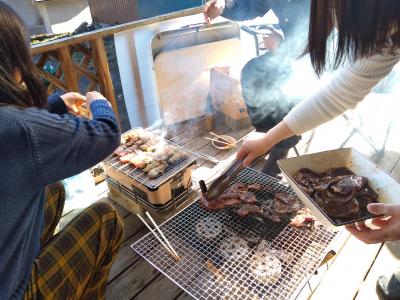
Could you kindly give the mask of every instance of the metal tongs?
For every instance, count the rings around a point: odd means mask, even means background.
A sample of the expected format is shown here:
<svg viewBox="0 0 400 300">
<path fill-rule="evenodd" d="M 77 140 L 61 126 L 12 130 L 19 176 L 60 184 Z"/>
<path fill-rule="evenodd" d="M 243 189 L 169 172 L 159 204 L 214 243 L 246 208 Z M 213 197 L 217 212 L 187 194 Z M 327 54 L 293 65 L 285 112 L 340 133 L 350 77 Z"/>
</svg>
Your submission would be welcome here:
<svg viewBox="0 0 400 300">
<path fill-rule="evenodd" d="M 244 168 L 243 164 L 244 160 L 234 160 L 220 176 L 216 178 L 207 190 L 207 196 L 210 200 L 216 198 L 222 194 L 228 187 L 231 182 L 236 178 L 240 171 Z M 255 165 L 269 153 L 269 150 L 268 152 L 256 158 L 252 162 L 249 167 L 251 167 Z"/>
</svg>

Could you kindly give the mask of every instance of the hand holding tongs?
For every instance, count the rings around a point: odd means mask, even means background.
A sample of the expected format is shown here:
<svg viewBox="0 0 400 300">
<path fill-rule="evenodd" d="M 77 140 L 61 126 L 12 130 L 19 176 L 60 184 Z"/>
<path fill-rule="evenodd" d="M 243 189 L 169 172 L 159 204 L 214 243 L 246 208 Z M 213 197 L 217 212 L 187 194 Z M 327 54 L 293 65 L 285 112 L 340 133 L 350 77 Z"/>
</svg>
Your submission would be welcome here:
<svg viewBox="0 0 400 300">
<path fill-rule="evenodd" d="M 235 160 L 223 173 L 223 174 L 216 178 L 208 189 L 208 191 L 204 184 L 199 183 L 203 193 L 207 193 L 207 197 L 210 199 L 216 198 L 224 192 L 232 181 L 236 178 L 239 172 L 244 168 L 243 164 L 244 160 Z M 268 152 L 260 156 L 253 160 L 249 167 L 251 167 L 255 165 L 269 153 L 269 150 Z"/>
</svg>

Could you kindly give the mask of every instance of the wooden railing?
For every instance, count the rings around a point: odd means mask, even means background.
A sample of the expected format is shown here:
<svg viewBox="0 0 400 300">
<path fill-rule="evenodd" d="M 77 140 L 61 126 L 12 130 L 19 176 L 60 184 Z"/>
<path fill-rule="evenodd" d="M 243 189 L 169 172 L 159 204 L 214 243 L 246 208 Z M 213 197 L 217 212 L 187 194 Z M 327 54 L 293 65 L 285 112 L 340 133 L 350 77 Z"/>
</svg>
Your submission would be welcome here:
<svg viewBox="0 0 400 300">
<path fill-rule="evenodd" d="M 100 91 L 111 103 L 115 112 L 119 117 L 119 113 L 115 95 L 104 43 L 104 37 L 128 30 L 163 21 L 196 14 L 202 11 L 202 7 L 197 7 L 181 11 L 110 27 L 45 43 L 32 46 L 31 51 L 32 56 L 35 56 L 36 65 L 35 69 L 39 76 L 45 79 L 49 82 L 48 89 L 48 93 L 51 94 L 57 89 L 64 91 L 69 91 L 80 92 L 79 82 L 82 77 L 86 77 L 88 83 L 86 87 L 86 91 L 94 90 L 97 86 Z M 57 62 L 58 68 L 53 74 L 45 70 L 46 62 L 50 59 Z"/>
</svg>

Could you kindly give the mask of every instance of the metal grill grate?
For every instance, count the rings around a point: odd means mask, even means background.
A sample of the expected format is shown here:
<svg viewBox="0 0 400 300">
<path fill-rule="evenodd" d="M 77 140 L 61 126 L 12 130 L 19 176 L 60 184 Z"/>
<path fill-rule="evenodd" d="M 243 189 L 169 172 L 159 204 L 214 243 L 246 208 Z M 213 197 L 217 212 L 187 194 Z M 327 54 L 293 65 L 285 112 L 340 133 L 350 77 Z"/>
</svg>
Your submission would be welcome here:
<svg viewBox="0 0 400 300">
<path fill-rule="evenodd" d="M 156 268 L 163 273 L 188 293 L 198 299 L 289 299 L 295 297 L 301 286 L 315 270 L 327 251 L 330 244 L 336 234 L 320 225 L 311 231 L 296 229 L 288 226 L 288 220 L 280 223 L 265 223 L 254 217 L 242 220 L 228 210 L 215 212 L 209 212 L 204 210 L 197 201 L 171 219 L 161 225 L 161 229 L 181 257 L 181 261 L 175 262 L 153 236 L 148 234 L 131 247 Z M 244 169 L 235 181 L 246 183 L 261 183 L 264 188 L 256 194 L 258 201 L 268 203 L 275 193 L 282 191 L 294 194 L 289 187 L 273 178 L 251 169 Z"/>
<path fill-rule="evenodd" d="M 107 164 L 116 170 L 121 172 L 152 190 L 156 189 L 175 175 L 182 170 L 194 163 L 198 157 L 196 154 L 190 151 L 179 145 L 173 143 L 169 141 L 164 140 L 165 145 L 172 145 L 181 151 L 187 154 L 187 157 L 173 164 L 169 164 L 164 172 L 158 177 L 153 179 L 149 178 L 147 174 L 143 170 L 136 168 L 132 165 L 128 163 L 122 163 L 119 159 L 119 157 L 111 156 L 105 160 L 106 165 Z"/>
</svg>

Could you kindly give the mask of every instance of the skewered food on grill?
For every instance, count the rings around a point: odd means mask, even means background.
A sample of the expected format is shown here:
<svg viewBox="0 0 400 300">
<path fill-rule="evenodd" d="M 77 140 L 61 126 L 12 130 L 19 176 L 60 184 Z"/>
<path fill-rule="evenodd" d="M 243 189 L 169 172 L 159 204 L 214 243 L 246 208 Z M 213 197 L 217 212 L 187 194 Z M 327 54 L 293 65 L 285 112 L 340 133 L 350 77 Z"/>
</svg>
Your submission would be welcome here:
<svg viewBox="0 0 400 300">
<path fill-rule="evenodd" d="M 378 201 L 378 196 L 368 184 L 368 178 L 356 175 L 346 168 L 334 168 L 322 173 L 317 173 L 308 169 L 301 169 L 294 175 L 294 179 L 307 194 L 312 197 L 325 213 L 332 217 L 339 218 L 347 218 L 355 216 L 360 216 L 365 215 L 367 204 Z"/>
<path fill-rule="evenodd" d="M 140 128 L 123 135 L 120 146 L 114 151 L 114 155 L 117 156 L 122 163 L 133 165 L 135 168 L 143 170 L 151 180 L 163 174 L 169 165 L 174 165 L 187 158 L 189 155 L 181 151 L 176 147 L 172 145 L 168 145 L 159 137 Z"/>
</svg>

